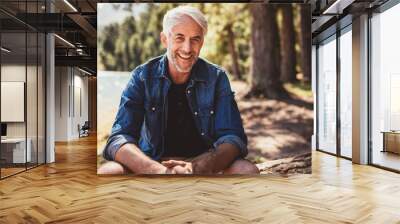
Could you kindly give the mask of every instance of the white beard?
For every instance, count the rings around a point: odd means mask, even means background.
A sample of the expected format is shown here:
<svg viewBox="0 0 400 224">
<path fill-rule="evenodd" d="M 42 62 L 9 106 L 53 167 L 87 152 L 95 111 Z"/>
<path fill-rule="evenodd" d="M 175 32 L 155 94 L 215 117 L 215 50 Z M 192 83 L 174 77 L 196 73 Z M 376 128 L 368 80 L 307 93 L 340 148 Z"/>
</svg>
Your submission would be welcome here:
<svg viewBox="0 0 400 224">
<path fill-rule="evenodd" d="M 171 48 L 167 48 L 167 54 L 168 58 L 172 63 L 177 71 L 183 73 L 185 73 L 190 72 L 192 68 L 196 61 L 197 61 L 198 57 L 194 56 L 193 56 L 194 58 L 192 64 L 187 69 L 181 68 L 177 62 L 177 54 L 175 54 L 175 58 L 170 49 Z"/>
</svg>

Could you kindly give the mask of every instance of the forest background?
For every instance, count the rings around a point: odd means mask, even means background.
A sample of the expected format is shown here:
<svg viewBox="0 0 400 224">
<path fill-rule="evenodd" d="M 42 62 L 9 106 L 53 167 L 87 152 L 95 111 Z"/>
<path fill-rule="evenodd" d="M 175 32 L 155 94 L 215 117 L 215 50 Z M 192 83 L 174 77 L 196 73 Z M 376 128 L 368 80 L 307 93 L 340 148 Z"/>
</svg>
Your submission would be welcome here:
<svg viewBox="0 0 400 224">
<path fill-rule="evenodd" d="M 264 173 L 311 173 L 311 148 L 310 144 L 313 127 L 313 120 L 311 83 L 311 16 L 310 7 L 306 4 L 285 4 L 193 3 L 189 4 L 200 9 L 207 18 L 209 29 L 200 56 L 223 67 L 229 72 L 232 88 L 236 93 L 236 97 L 246 131 L 249 138 L 249 152 L 248 159 L 257 164 Z M 165 52 L 160 42 L 163 15 L 169 10 L 180 5 L 175 3 L 109 3 L 100 5 L 98 20 L 102 20 L 105 13 L 111 9 L 125 15 L 123 19 L 105 24 L 98 21 L 98 83 L 99 87 L 98 100 L 98 154 L 100 155 L 108 137 L 117 108 L 121 91 L 126 84 L 125 78 L 137 66 Z M 105 89 L 111 89 L 118 94 L 112 99 L 103 99 L 111 94 Z M 114 80 L 115 86 L 110 86 L 110 80 Z M 102 158 L 98 155 L 98 163 L 102 163 Z"/>
</svg>

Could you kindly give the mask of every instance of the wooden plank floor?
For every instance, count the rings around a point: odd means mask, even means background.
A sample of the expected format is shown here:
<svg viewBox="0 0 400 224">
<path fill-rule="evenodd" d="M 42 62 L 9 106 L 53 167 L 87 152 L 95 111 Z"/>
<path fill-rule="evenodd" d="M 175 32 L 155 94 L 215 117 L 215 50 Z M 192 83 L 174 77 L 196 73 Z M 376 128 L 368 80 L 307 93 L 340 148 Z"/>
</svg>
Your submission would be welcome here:
<svg viewBox="0 0 400 224">
<path fill-rule="evenodd" d="M 121 176 L 103 177 L 96 176 L 96 139 L 91 137 L 69 144 L 57 144 L 56 163 L 39 167 L 21 174 L 0 181 L 0 223 L 184 223 L 375 223 L 400 223 L 400 175 L 368 166 L 352 165 L 350 161 L 336 158 L 316 151 L 313 155 L 313 174 L 287 177 L 274 176 L 240 177 L 166 177 L 160 178 Z"/>
</svg>

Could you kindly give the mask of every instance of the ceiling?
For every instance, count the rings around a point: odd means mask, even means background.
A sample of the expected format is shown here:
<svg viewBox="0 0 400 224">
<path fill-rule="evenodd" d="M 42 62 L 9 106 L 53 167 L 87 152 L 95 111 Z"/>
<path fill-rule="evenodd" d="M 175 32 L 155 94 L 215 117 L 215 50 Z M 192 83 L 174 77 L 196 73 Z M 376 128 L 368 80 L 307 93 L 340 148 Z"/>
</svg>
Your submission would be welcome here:
<svg viewBox="0 0 400 224">
<path fill-rule="evenodd" d="M 324 39 L 330 36 L 339 30 L 347 26 L 352 23 L 352 18 L 362 13 L 373 12 L 377 8 L 389 0 L 311 0 L 310 2 L 311 4 L 313 17 L 312 22 L 312 35 L 313 43 L 315 44 Z"/>
<path fill-rule="evenodd" d="M 16 33 L 27 30 L 31 31 L 48 32 L 53 32 L 57 34 L 55 41 L 56 65 L 69 65 L 78 66 L 89 71 L 94 74 L 96 73 L 97 15 L 97 3 L 114 2 L 110 0 L 5 0 L 0 0 L 0 14 L 1 28 L 3 33 Z M 291 2 L 302 3 L 309 3 L 313 14 L 312 27 L 313 37 L 317 36 L 326 29 L 349 13 L 353 14 L 370 8 L 377 7 L 388 0 L 280 0 L 271 0 L 268 2 L 283 3 Z M 336 4 L 341 13 L 335 14 L 326 14 L 327 9 Z M 15 45 L 18 45 L 19 39 L 15 38 Z M 117 2 L 133 2 L 126 0 L 120 0 Z M 225 0 L 218 0 L 215 2 L 222 2 Z"/>
<path fill-rule="evenodd" d="M 92 74 L 96 74 L 96 54 L 97 18 L 96 5 L 97 1 L 93 0 L 47 0 L 47 5 L 45 0 L 0 0 L 0 15 L 1 27 L 4 38 L 8 38 L 8 43 L 7 47 L 14 50 L 9 54 L 9 58 L 18 58 L 18 55 L 26 55 L 23 49 L 25 45 L 25 35 L 22 34 L 26 31 L 41 32 L 51 32 L 57 34 L 55 37 L 55 45 L 56 65 L 78 66 Z M 28 45 L 27 52 L 31 52 L 31 45 Z"/>
</svg>

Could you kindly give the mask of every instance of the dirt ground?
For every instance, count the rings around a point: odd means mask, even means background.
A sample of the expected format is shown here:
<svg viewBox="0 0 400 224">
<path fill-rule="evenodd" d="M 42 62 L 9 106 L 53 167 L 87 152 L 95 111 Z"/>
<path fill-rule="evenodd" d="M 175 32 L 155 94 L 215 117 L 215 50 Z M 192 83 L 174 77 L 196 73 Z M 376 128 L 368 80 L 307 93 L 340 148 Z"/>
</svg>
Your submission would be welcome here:
<svg viewBox="0 0 400 224">
<path fill-rule="evenodd" d="M 252 98 L 247 100 L 244 97 L 248 91 L 248 86 L 245 82 L 239 81 L 231 81 L 231 85 L 243 120 L 243 124 L 248 138 L 248 145 L 249 153 L 247 158 L 254 163 L 256 163 L 262 174 L 267 174 L 271 173 L 285 175 L 299 173 L 311 173 L 311 137 L 313 129 L 313 119 L 312 98 L 311 94 L 299 94 L 289 89 L 292 99 L 283 101 Z M 99 130 L 108 130 L 102 132 L 98 131 L 98 164 L 102 164 L 103 160 L 100 154 L 104 146 L 108 136 L 108 132 L 111 126 L 115 116 L 105 116 L 100 124 Z"/>
<path fill-rule="evenodd" d="M 251 98 L 253 99 L 245 99 L 244 96 L 248 91 L 248 87 L 244 82 L 232 81 L 231 85 L 236 94 L 235 95 L 242 118 L 245 131 L 248 137 L 248 145 L 249 153 L 247 158 L 258 165 L 262 173 L 277 173 L 281 174 L 302 173 L 311 173 L 311 145 L 310 145 L 313 128 L 313 111 L 312 96 L 301 96 L 291 92 L 291 100 L 281 100 L 283 101 Z"/>
</svg>

